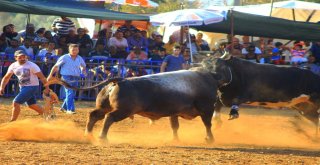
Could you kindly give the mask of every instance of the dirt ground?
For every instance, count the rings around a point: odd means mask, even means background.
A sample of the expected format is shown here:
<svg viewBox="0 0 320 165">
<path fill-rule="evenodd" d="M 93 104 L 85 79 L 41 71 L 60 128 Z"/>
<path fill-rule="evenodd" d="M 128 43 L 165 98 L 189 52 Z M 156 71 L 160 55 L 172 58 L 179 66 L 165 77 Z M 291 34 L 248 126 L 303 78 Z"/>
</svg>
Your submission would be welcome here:
<svg viewBox="0 0 320 165">
<path fill-rule="evenodd" d="M 297 112 L 289 110 L 273 110 L 254 108 L 241 108 L 240 119 L 229 121 L 227 119 L 228 108 L 223 110 L 223 124 L 221 128 L 214 129 L 215 143 L 206 145 L 205 139 L 205 129 L 200 119 L 188 120 L 180 119 L 179 142 L 172 141 L 172 134 L 168 118 L 163 118 L 150 125 L 147 118 L 136 116 L 134 120 L 127 119 L 112 125 L 108 137 L 108 143 L 102 143 L 97 140 L 90 140 L 84 137 L 84 131 L 87 114 L 94 106 L 94 102 L 77 102 L 77 114 L 71 116 L 57 111 L 57 120 L 51 121 L 45 121 L 33 111 L 23 108 L 17 122 L 7 123 L 11 113 L 11 99 L 0 98 L 0 164 L 127 164 L 243 164 L 320 164 L 320 144 L 315 137 L 315 126 L 308 121 L 300 117 Z M 98 122 L 94 130 L 94 136 L 98 137 L 103 122 Z"/>
</svg>

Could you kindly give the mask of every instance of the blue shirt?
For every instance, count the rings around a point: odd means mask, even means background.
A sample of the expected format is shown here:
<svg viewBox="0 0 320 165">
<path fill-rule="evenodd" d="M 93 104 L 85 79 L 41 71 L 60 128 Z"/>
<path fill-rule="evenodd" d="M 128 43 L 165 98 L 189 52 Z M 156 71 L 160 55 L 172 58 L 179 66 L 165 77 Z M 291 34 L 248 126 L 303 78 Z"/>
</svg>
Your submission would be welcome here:
<svg viewBox="0 0 320 165">
<path fill-rule="evenodd" d="M 78 55 L 77 56 L 74 61 L 73 59 L 72 59 L 70 54 L 66 54 L 60 57 L 55 65 L 56 66 L 60 67 L 60 74 L 63 75 L 80 76 L 80 66 L 85 67 L 86 65 L 82 57 Z"/>
<path fill-rule="evenodd" d="M 180 55 L 177 57 L 176 57 L 172 55 L 169 55 L 165 57 L 164 62 L 167 62 L 167 66 L 165 71 L 167 72 L 171 71 L 175 71 L 183 69 L 182 66 L 183 63 L 185 63 L 184 58 Z"/>
</svg>

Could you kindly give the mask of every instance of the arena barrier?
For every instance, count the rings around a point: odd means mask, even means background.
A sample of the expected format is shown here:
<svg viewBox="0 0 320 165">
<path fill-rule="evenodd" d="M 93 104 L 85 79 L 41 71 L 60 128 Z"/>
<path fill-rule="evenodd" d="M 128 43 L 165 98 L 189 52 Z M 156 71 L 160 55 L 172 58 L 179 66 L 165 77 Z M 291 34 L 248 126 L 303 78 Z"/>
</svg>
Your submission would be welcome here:
<svg viewBox="0 0 320 165">
<path fill-rule="evenodd" d="M 92 57 L 84 58 L 87 66 L 87 75 L 80 80 L 80 87 L 86 87 L 91 86 L 103 80 L 114 77 L 122 77 L 122 78 L 139 76 L 153 74 L 160 72 L 160 68 L 162 61 L 140 60 L 129 60 L 109 58 L 102 56 L 94 56 Z M 4 97 L 12 97 L 16 96 L 19 91 L 19 87 L 16 75 L 12 77 L 6 87 Z M 49 75 L 51 69 L 55 63 L 56 58 L 47 59 L 34 61 L 40 68 L 43 73 L 46 77 Z M 6 55 L 1 54 L 0 57 L 0 80 L 5 74 L 10 64 L 14 62 L 13 57 Z M 95 100 L 98 93 L 100 89 L 96 88 L 96 89 L 85 91 L 78 91 L 76 97 L 77 100 Z M 60 99 L 63 99 L 65 96 L 63 88 L 61 85 L 51 85 L 50 88 L 58 95 Z M 43 98 L 40 92 L 37 95 L 38 98 Z M 42 83 L 39 87 L 42 92 L 43 89 Z"/>
</svg>

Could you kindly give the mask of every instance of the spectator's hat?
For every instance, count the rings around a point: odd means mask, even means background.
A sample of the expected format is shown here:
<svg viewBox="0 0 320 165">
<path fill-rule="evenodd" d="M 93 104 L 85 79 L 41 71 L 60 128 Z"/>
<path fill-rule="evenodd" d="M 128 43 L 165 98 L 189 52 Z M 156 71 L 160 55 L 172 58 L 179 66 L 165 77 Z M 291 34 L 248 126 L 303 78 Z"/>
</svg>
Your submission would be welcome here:
<svg viewBox="0 0 320 165">
<path fill-rule="evenodd" d="M 23 50 L 17 50 L 16 52 L 15 50 L 14 56 L 17 57 L 24 55 L 26 55 Z"/>
</svg>

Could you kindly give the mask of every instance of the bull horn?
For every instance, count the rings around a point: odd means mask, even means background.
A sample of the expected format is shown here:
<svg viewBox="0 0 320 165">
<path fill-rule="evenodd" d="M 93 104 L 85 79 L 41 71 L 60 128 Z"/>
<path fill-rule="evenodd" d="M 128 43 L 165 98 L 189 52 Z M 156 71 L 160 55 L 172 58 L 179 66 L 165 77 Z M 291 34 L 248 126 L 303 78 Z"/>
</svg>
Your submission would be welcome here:
<svg viewBox="0 0 320 165">
<path fill-rule="evenodd" d="M 224 53 L 220 58 L 225 60 L 229 60 L 231 57 L 231 56 L 229 52 L 225 50 Z"/>
</svg>

